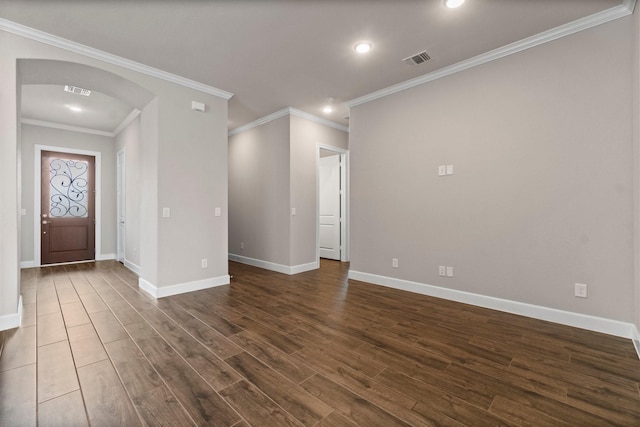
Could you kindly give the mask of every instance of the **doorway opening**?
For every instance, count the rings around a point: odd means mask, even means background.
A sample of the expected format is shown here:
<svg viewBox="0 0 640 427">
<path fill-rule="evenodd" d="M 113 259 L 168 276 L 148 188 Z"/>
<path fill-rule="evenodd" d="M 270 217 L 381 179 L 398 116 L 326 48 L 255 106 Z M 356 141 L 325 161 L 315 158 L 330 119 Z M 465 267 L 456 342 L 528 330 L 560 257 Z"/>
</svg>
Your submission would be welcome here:
<svg viewBox="0 0 640 427">
<path fill-rule="evenodd" d="M 348 222 L 348 151 L 329 146 L 318 145 L 317 154 L 317 228 L 316 237 L 318 258 L 332 259 L 345 262 L 349 260 L 348 235 L 349 231 Z"/>
<path fill-rule="evenodd" d="M 100 248 L 101 238 L 101 153 L 91 151 L 39 145 L 35 145 L 34 154 L 34 182 L 35 186 L 34 199 L 34 256 L 36 266 L 74 262 L 96 260 L 96 248 Z"/>
</svg>

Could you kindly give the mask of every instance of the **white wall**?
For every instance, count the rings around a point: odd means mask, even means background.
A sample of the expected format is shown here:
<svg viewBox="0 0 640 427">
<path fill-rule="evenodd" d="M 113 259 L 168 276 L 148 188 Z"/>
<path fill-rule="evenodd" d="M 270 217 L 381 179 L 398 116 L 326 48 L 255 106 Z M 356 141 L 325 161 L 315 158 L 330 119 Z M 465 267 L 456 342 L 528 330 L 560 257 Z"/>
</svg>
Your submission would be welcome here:
<svg viewBox="0 0 640 427">
<path fill-rule="evenodd" d="M 633 18 L 629 16 L 379 100 L 352 108 L 350 140 L 351 168 L 351 270 L 626 322 L 634 321 L 634 213 L 633 149 L 632 132 L 632 74 Z M 589 284 L 589 299 L 574 298 L 574 283 Z M 439 278 L 438 265 L 454 266 L 454 278 Z M 438 177 L 437 166 L 454 164 L 454 176 Z M 399 258 L 399 269 L 391 268 L 391 258 Z"/>
</svg>

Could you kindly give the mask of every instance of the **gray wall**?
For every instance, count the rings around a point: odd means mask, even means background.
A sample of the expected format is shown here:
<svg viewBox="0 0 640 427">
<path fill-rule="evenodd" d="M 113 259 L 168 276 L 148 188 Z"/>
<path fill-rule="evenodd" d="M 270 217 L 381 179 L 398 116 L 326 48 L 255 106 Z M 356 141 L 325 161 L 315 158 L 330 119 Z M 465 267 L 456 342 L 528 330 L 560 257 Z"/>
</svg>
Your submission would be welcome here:
<svg viewBox="0 0 640 427">
<path fill-rule="evenodd" d="M 352 108 L 350 140 L 351 168 L 351 266 L 352 270 L 623 321 L 634 321 L 634 208 L 632 122 L 632 81 L 633 17 L 628 17 L 387 97 Z M 578 299 L 573 296 L 575 282 L 589 284 L 589 299 Z M 440 278 L 438 265 L 454 266 L 454 278 Z M 453 176 L 438 177 L 437 166 L 454 164 Z M 391 258 L 399 258 L 399 269 L 391 268 Z"/>
<path fill-rule="evenodd" d="M 116 254 L 116 171 L 114 139 L 109 137 L 32 125 L 22 124 L 22 208 L 26 210 L 26 216 L 22 217 L 21 232 L 21 261 L 26 262 L 35 260 L 34 244 L 34 144 L 66 148 L 88 150 L 101 153 L 101 246 L 96 250 L 97 254 L 110 255 Z"/>
<path fill-rule="evenodd" d="M 316 229 L 318 220 L 317 191 L 318 145 L 329 146 L 346 150 L 348 146 L 348 133 L 310 120 L 295 116 L 291 116 L 291 151 L 290 155 L 291 181 L 291 206 L 296 208 L 296 216 L 291 218 L 291 265 L 298 265 L 310 263 L 316 261 L 318 244 L 316 240 Z"/>
<path fill-rule="evenodd" d="M 316 191 L 317 145 L 321 144 L 346 149 L 348 145 L 348 133 L 293 115 L 288 115 L 229 137 L 229 201 L 230 209 L 229 232 L 229 253 L 290 267 L 316 262 L 316 220 L 317 207 Z M 291 208 L 296 208 L 296 216 L 291 216 Z M 240 248 L 240 242 L 244 242 L 244 249 Z"/>
<path fill-rule="evenodd" d="M 289 134 L 290 117 L 286 116 L 272 121 L 229 138 L 229 253 L 282 265 L 290 265 L 290 236 L 289 217 L 290 195 Z M 244 242 L 244 250 L 239 246 Z"/>
</svg>

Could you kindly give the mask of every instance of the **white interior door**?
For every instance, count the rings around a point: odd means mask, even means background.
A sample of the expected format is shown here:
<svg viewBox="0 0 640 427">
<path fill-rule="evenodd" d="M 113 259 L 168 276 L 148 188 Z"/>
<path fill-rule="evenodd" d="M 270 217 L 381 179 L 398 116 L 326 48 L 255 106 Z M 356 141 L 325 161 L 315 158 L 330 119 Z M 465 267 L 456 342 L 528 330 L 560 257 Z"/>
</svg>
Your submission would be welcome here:
<svg viewBox="0 0 640 427">
<path fill-rule="evenodd" d="M 319 161 L 319 222 L 319 245 L 320 257 L 329 259 L 340 260 L 341 227 L 340 220 L 341 207 L 340 184 L 341 180 L 340 165 L 340 155 L 336 154 L 329 156 L 320 158 Z"/>
<path fill-rule="evenodd" d="M 125 181 L 125 154 L 124 150 L 117 153 L 117 215 L 118 219 L 117 236 L 117 260 L 124 263 L 125 257 Z"/>
</svg>

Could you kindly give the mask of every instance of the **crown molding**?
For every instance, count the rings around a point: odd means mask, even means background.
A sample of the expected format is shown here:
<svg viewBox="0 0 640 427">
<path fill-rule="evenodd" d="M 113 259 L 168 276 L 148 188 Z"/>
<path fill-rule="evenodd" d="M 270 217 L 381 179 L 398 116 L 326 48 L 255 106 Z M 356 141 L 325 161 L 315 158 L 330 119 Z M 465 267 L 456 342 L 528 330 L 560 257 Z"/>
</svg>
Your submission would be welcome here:
<svg viewBox="0 0 640 427">
<path fill-rule="evenodd" d="M 346 102 L 345 105 L 350 108 L 415 87 L 492 61 L 508 56 L 563 37 L 612 21 L 632 14 L 637 0 L 624 0 L 620 5 L 574 21 L 482 54 L 432 72 L 368 94 Z"/>
<path fill-rule="evenodd" d="M 4 19 L 0 18 L 0 30 L 66 50 L 121 67 L 173 83 L 228 100 L 234 95 L 232 93 L 192 80 L 167 72 L 112 54 L 38 30 Z"/>
<path fill-rule="evenodd" d="M 109 137 L 113 138 L 116 134 L 112 132 L 98 130 L 94 129 L 79 127 L 57 123 L 45 121 L 26 118 L 22 118 L 20 123 L 31 125 L 50 128 L 83 133 L 96 135 L 101 136 Z"/>
<path fill-rule="evenodd" d="M 344 132 L 349 132 L 349 128 L 347 126 L 341 125 L 321 117 L 290 107 L 289 110 L 291 115 L 295 116 L 315 122 Z"/>
<path fill-rule="evenodd" d="M 117 126 L 113 132 L 114 136 L 116 136 L 120 134 L 131 122 L 141 114 L 141 111 L 136 108 L 134 108 L 128 116 Z"/>
<path fill-rule="evenodd" d="M 291 115 L 305 119 L 327 126 L 349 133 L 349 128 L 328 120 L 300 110 L 290 107 L 288 107 L 283 109 L 236 128 L 228 133 L 229 137 L 233 136 L 280 118 Z"/>
</svg>

